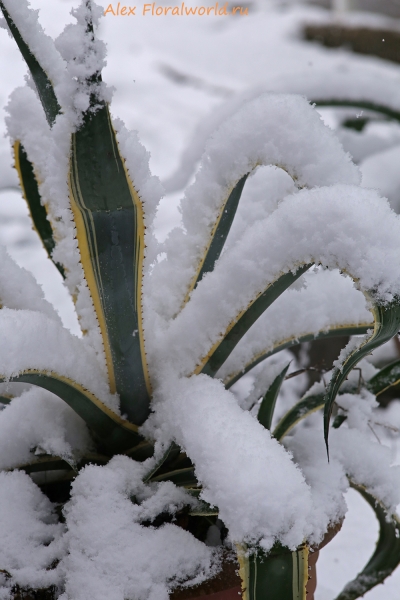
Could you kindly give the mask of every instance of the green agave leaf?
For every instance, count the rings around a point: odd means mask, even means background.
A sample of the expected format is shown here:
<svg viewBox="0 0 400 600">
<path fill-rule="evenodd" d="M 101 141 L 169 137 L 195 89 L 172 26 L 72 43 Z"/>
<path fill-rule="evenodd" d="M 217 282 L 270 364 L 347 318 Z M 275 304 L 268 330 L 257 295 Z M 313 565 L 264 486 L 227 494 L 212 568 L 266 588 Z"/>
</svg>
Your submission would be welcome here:
<svg viewBox="0 0 400 600">
<path fill-rule="evenodd" d="M 190 487 L 197 486 L 198 482 L 194 474 L 194 467 L 189 467 L 168 472 L 151 478 L 151 482 L 172 481 L 175 485 L 183 487 Z"/>
<path fill-rule="evenodd" d="M 11 403 L 12 398 L 7 396 L 0 396 L 0 404 L 7 405 Z"/>
<path fill-rule="evenodd" d="M 304 545 L 293 552 L 286 548 L 273 548 L 271 552 L 266 554 L 259 548 L 249 555 L 239 551 L 238 558 L 240 567 L 239 572 L 242 582 L 242 600 L 306 600 L 306 587 L 308 580 L 308 560 L 309 548 Z"/>
<path fill-rule="evenodd" d="M 265 394 L 262 401 L 258 412 L 257 419 L 266 429 L 270 430 L 274 411 L 277 399 L 283 382 L 290 364 L 290 361 L 274 380 Z"/>
<path fill-rule="evenodd" d="M 95 113 L 88 112 L 81 127 L 72 137 L 70 169 L 70 197 L 76 225 L 82 264 L 95 307 L 104 342 L 111 390 L 119 393 L 122 411 L 134 424 L 141 425 L 149 415 L 151 390 L 145 354 L 141 296 L 142 292 L 142 274 L 144 254 L 144 220 L 141 200 L 130 180 L 121 156 L 107 106 L 103 105 Z"/>
<path fill-rule="evenodd" d="M 371 111 L 378 113 L 397 121 L 400 121 L 400 112 L 394 110 L 387 106 L 364 100 L 353 100 L 333 98 L 329 99 L 315 99 L 310 102 L 318 106 L 339 107 L 349 107 Z"/>
<path fill-rule="evenodd" d="M 223 336 L 213 347 L 208 354 L 201 362 L 195 372 L 197 374 L 201 372 L 210 376 L 214 377 L 218 371 L 240 340 L 255 322 L 272 303 L 293 283 L 305 272 L 313 265 L 311 264 L 300 266 L 294 274 L 290 272 L 282 275 L 254 299 L 246 309 L 239 314 L 235 320 L 231 322 Z"/>
<path fill-rule="evenodd" d="M 328 443 L 330 416 L 331 417 L 334 402 L 340 387 L 347 377 L 350 372 L 357 364 L 360 360 L 369 354 L 376 348 L 382 345 L 396 335 L 400 327 L 400 306 L 399 299 L 395 298 L 392 302 L 383 306 L 373 301 L 374 327 L 372 335 L 366 338 L 359 347 L 352 351 L 343 362 L 340 368 L 335 368 L 327 388 L 325 396 L 324 425 L 324 435 L 328 453 L 329 452 Z"/>
<path fill-rule="evenodd" d="M 377 396 L 381 394 L 387 390 L 387 389 L 400 383 L 400 359 L 388 365 L 377 373 L 367 382 L 366 386 L 371 392 Z"/>
<path fill-rule="evenodd" d="M 13 37 L 16 42 L 21 53 L 30 71 L 38 92 L 39 97 L 45 112 L 48 123 L 52 126 L 57 116 L 61 112 L 61 108 L 58 102 L 52 84 L 46 73 L 39 63 L 29 47 L 26 43 L 5 7 L 4 2 L 0 0 L 0 8 Z"/>
<path fill-rule="evenodd" d="M 93 464 L 104 465 L 110 460 L 108 456 L 91 453 L 83 457 L 75 465 L 63 458 L 63 457 L 47 455 L 39 457 L 31 462 L 18 465 L 15 469 L 23 470 L 28 474 L 36 472 L 40 472 L 64 470 L 72 470 L 76 472 L 88 464 Z"/>
<path fill-rule="evenodd" d="M 283 439 L 296 424 L 311 414 L 324 407 L 324 394 L 319 394 L 315 395 L 311 395 L 303 398 L 296 404 L 284 415 L 275 428 L 272 435 L 279 441 Z"/>
<path fill-rule="evenodd" d="M 265 359 L 283 350 L 300 344 L 305 342 L 332 337 L 358 335 L 363 335 L 372 327 L 372 323 L 364 324 L 345 326 L 340 325 L 335 326 L 328 330 L 324 330 L 316 333 L 309 333 L 288 339 L 277 341 L 272 349 L 262 351 L 253 357 L 240 371 L 234 372 L 228 376 L 223 381 L 227 390 L 244 375 Z"/>
<path fill-rule="evenodd" d="M 20 142 L 16 141 L 14 145 L 14 154 L 15 164 L 24 197 L 27 203 L 34 226 L 40 237 L 50 259 L 52 260 L 52 253 L 55 246 L 55 242 L 52 228 L 47 216 L 46 208 L 41 203 L 41 199 L 37 180 L 34 171 L 33 165 L 29 160 L 25 150 Z M 65 277 L 64 269 L 62 265 L 53 261 L 63 278 Z"/>
<path fill-rule="evenodd" d="M 53 372 L 47 373 L 34 370 L 27 370 L 7 380 L 9 382 L 22 382 L 32 384 L 44 388 L 58 396 L 68 404 L 85 422 L 95 435 L 102 446 L 109 451 L 115 453 L 120 452 L 140 443 L 144 440 L 139 434 L 136 426 L 118 416 L 89 392 L 75 382 Z M 0 382 L 6 381 L 4 377 L 0 377 Z"/>
<path fill-rule="evenodd" d="M 383 582 L 397 567 L 400 563 L 400 520 L 396 515 L 392 516 L 391 520 L 387 521 L 387 514 L 379 501 L 362 487 L 350 481 L 351 486 L 360 493 L 369 504 L 374 511 L 379 523 L 380 531 L 375 551 L 364 568 L 355 579 L 348 583 L 335 600 L 355 600 L 363 595 L 377 585 Z"/>
<path fill-rule="evenodd" d="M 178 447 L 173 441 L 168 447 L 164 453 L 154 466 L 143 478 L 143 482 L 146 483 L 154 478 L 156 474 L 160 469 L 169 459 L 174 458 L 179 455 L 180 451 L 179 445 Z"/>
<path fill-rule="evenodd" d="M 184 305 L 188 301 L 190 294 L 196 287 L 199 282 L 206 273 L 213 271 L 214 266 L 222 251 L 232 224 L 241 196 L 245 183 L 249 174 L 246 174 L 237 182 L 223 204 L 221 210 L 219 217 L 216 222 L 210 236 L 210 240 L 205 253 L 198 267 L 198 271 L 191 284 L 185 298 Z"/>
<path fill-rule="evenodd" d="M 196 507 L 189 511 L 189 515 L 203 517 L 218 516 L 218 509 L 215 507 L 213 507 L 206 502 L 198 498 L 198 504 Z"/>
</svg>

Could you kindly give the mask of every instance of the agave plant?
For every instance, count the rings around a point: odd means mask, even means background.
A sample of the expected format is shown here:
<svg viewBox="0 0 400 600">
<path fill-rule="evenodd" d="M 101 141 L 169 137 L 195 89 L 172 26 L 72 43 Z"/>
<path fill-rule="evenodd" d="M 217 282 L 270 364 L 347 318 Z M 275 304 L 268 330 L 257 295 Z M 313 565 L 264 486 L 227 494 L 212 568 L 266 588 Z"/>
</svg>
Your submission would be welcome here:
<svg viewBox="0 0 400 600">
<path fill-rule="evenodd" d="M 103 9 L 86 0 L 74 12 L 77 24 L 68 26 L 55 42 L 46 36 L 26 1 L 0 0 L 4 20 L 30 70 L 28 85 L 13 92 L 8 108 L 8 127 L 21 187 L 39 237 L 73 298 L 82 330 L 80 339 L 64 329 L 54 308 L 44 300 L 39 285 L 3 251 L 0 278 L 2 348 L 0 354 L 2 388 L 0 420 L 0 529 L 4 545 L 0 550 L 1 598 L 20 596 L 24 589 L 48 589 L 48 597 L 78 600 L 90 597 L 125 599 L 165 598 L 176 586 L 191 587 L 217 575 L 228 550 L 238 557 L 244 598 L 306 599 L 310 556 L 345 515 L 344 493 L 351 484 L 377 513 L 381 528 L 378 546 L 362 573 L 339 595 L 340 600 L 357 598 L 389 575 L 400 561 L 399 522 L 394 512 L 400 496 L 400 468 L 390 467 L 390 450 L 372 440 L 368 428 L 375 417 L 376 397 L 400 379 L 398 362 L 377 373 L 364 357 L 397 334 L 400 323 L 399 219 L 376 192 L 360 188 L 358 170 L 308 102 L 299 96 L 265 94 L 241 108 L 222 124 L 208 143 L 197 178 L 182 200 L 183 227 L 173 230 L 163 245 L 154 236 L 154 217 L 162 191 L 157 180 L 149 174 L 147 152 L 109 111 L 111 94 L 100 77 L 106 51 L 93 32 Z M 338 358 L 326 387 L 321 383 L 296 399 L 276 401 L 289 370 L 286 348 L 317 337 L 332 337 L 343 334 L 356 335 Z M 251 384 L 250 393 L 237 390 L 244 375 Z M 362 373 L 352 371 L 360 362 Z"/>
</svg>

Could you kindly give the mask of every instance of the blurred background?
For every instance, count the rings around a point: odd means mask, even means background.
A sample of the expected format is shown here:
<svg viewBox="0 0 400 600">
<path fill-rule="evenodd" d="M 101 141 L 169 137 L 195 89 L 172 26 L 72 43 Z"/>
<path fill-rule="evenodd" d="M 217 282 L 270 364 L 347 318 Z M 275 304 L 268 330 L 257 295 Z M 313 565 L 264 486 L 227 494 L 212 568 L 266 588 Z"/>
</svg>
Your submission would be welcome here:
<svg viewBox="0 0 400 600">
<path fill-rule="evenodd" d="M 102 19 L 98 34 L 108 46 L 108 63 L 103 75 L 106 82 L 115 88 L 111 109 L 129 128 L 137 130 L 142 142 L 151 153 L 151 170 L 165 183 L 166 193 L 157 215 L 157 234 L 161 242 L 180 218 L 178 204 L 186 184 L 192 180 L 207 136 L 235 106 L 246 98 L 267 91 L 302 92 L 312 101 L 315 93 L 333 84 L 343 97 L 360 82 L 361 89 L 400 110 L 400 13 L 400 0 L 228 0 L 228 8 L 241 5 L 249 14 L 224 16 L 142 16 L 143 2 L 137 2 L 137 16 L 124 18 L 108 15 Z M 63 287 L 60 276 L 48 259 L 30 223 L 28 212 L 20 193 L 5 125 L 7 98 L 16 86 L 23 85 L 26 70 L 15 45 L 4 30 L 0 31 L 0 240 L 19 264 L 31 270 L 43 287 L 46 296 L 58 309 L 65 325 L 78 335 L 79 329 L 71 301 Z M 396 211 L 400 211 L 400 120 L 395 118 L 383 118 L 351 107 L 337 109 L 319 108 L 324 122 L 335 131 L 360 168 L 365 186 L 379 189 Z M 316 600 L 332 600 L 346 582 L 360 570 L 373 550 L 378 527 L 369 517 L 370 508 L 350 491 L 348 498 L 350 512 L 341 534 L 321 553 Z M 40 11 L 40 21 L 48 34 L 55 38 L 73 18 L 69 11 L 79 3 L 73 0 L 31 0 L 31 5 Z M 315 345 L 297 354 L 300 362 L 328 367 L 345 341 L 339 339 L 337 350 Z M 400 576 L 399 571 L 384 584 L 366 595 L 366 600 L 399 600 Z M 373 357 L 377 364 L 399 356 L 395 340 Z M 187 0 L 187 6 L 214 6 L 211 0 Z M 158 0 L 157 6 L 174 6 L 174 0 Z"/>
</svg>

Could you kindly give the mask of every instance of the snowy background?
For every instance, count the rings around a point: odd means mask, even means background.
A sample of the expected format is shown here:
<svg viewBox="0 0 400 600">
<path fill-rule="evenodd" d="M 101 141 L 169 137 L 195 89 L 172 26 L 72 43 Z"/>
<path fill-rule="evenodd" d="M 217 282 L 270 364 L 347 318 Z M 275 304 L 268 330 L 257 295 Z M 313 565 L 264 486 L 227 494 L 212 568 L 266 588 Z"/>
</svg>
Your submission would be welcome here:
<svg viewBox="0 0 400 600">
<path fill-rule="evenodd" d="M 138 130 L 141 140 L 150 151 L 152 171 L 166 181 L 175 172 L 196 128 L 224 111 L 223 105 L 243 93 L 253 94 L 256 89 L 289 89 L 291 79 L 310 81 L 316 73 L 325 72 L 327 80 L 335 73 L 363 74 L 373 88 L 376 74 L 400 88 L 400 67 L 374 58 L 353 55 L 343 50 L 327 50 L 315 44 L 306 44 L 299 39 L 302 23 L 327 18 L 325 9 L 269 0 L 241 1 L 249 10 L 249 16 L 155 17 L 139 15 L 127 18 L 108 16 L 103 19 L 99 34 L 108 44 L 108 65 L 103 74 L 107 83 L 115 87 L 112 114 L 123 119 L 128 127 Z M 18 191 L 9 190 L 0 195 L 0 240 L 19 264 L 31 270 L 43 286 L 47 298 L 57 307 L 66 326 L 78 334 L 78 327 L 71 302 L 54 267 L 47 258 L 30 224 L 25 206 Z M 316 600 L 331 600 L 362 567 L 372 552 L 377 533 L 377 524 L 368 505 L 352 490 L 347 497 L 349 511 L 341 533 L 321 554 L 318 566 L 318 585 Z M 11 91 L 24 80 L 25 68 L 15 45 L 5 32 L 0 31 L 0 70 L 2 83 L 0 89 L 0 187 L 17 187 L 16 173 L 11 166 L 11 154 L 8 142 L 4 137 L 4 107 Z M 400 131 L 383 127 L 375 132 L 386 148 L 361 161 L 365 185 L 380 187 L 396 207 L 400 181 L 398 167 Z M 71 0 L 31 0 L 31 6 L 41 9 L 40 19 L 47 32 L 54 37 L 72 20 L 69 11 L 78 3 Z M 180 217 L 176 209 L 182 191 L 177 190 L 165 196 L 158 217 L 158 234 L 161 240 Z M 382 586 L 366 595 L 366 599 L 398 600 L 400 570 Z M 379 25 L 387 23 L 383 17 L 353 14 L 352 19 Z M 336 120 L 328 110 L 323 116 L 330 125 Z M 385 172 L 379 167 L 385 159 Z M 206 5 L 192 0 L 191 4 Z"/>
</svg>

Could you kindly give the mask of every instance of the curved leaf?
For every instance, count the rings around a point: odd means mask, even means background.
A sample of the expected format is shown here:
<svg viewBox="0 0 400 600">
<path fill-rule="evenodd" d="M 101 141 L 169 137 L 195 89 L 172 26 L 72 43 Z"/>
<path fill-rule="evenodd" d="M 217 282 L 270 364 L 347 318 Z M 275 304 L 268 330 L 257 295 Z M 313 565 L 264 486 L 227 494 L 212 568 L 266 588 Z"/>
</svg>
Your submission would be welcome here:
<svg viewBox="0 0 400 600">
<path fill-rule="evenodd" d="M 276 402 L 283 382 L 290 364 L 290 361 L 274 380 L 265 394 L 262 401 L 258 412 L 257 419 L 266 429 L 270 430 Z"/>
<path fill-rule="evenodd" d="M 328 446 L 329 424 L 335 399 L 340 387 L 350 372 L 360 360 L 369 354 L 376 348 L 382 345 L 396 335 L 400 327 L 400 306 L 399 299 L 395 298 L 394 300 L 386 305 L 380 305 L 376 302 L 373 302 L 374 328 L 372 335 L 363 340 L 363 342 L 347 356 L 339 368 L 335 368 L 327 388 L 325 396 L 324 425 L 324 434 L 327 451 L 329 452 Z"/>
<path fill-rule="evenodd" d="M 317 394 L 308 396 L 302 399 L 289 410 L 282 418 L 276 426 L 273 432 L 273 436 L 279 441 L 298 423 L 311 414 L 324 407 L 324 394 Z"/>
<path fill-rule="evenodd" d="M 0 396 L 0 404 L 5 405 L 11 404 L 10 403 L 13 397 L 3 396 L 4 395 Z"/>
<path fill-rule="evenodd" d="M 352 326 L 336 326 L 326 331 L 325 330 L 315 333 L 309 333 L 288 339 L 277 341 L 272 349 L 262 351 L 253 356 L 251 360 L 239 371 L 233 372 L 222 380 L 227 390 L 244 375 L 265 359 L 285 349 L 307 342 L 319 339 L 342 336 L 360 335 L 364 334 L 371 328 L 372 324 L 360 324 Z"/>
<path fill-rule="evenodd" d="M 184 305 L 188 301 L 190 294 L 205 274 L 213 270 L 214 266 L 222 251 L 231 227 L 241 196 L 248 174 L 246 174 L 236 183 L 226 200 L 222 205 L 219 216 L 210 234 L 210 240 L 204 255 L 199 263 L 198 270 L 189 288 L 184 301 Z"/>
<path fill-rule="evenodd" d="M 308 580 L 308 563 L 309 549 L 305 544 L 293 552 L 286 548 L 275 547 L 267 554 L 258 548 L 250 554 L 238 552 L 238 558 L 240 567 L 239 572 L 242 582 L 242 600 L 306 600 L 306 588 Z"/>
<path fill-rule="evenodd" d="M 151 469 L 143 478 L 143 482 L 146 483 L 152 479 L 164 464 L 166 462 L 172 458 L 175 458 L 180 452 L 180 448 L 173 442 L 172 442 L 161 457 Z"/>
<path fill-rule="evenodd" d="M 29 160 L 25 150 L 20 142 L 16 141 L 14 145 L 14 157 L 15 165 L 24 197 L 27 203 L 34 226 L 40 237 L 44 247 L 50 259 L 52 260 L 52 253 L 55 246 L 55 242 L 51 225 L 47 217 L 46 207 L 41 204 L 41 199 L 37 180 L 34 171 L 33 165 Z M 63 277 L 65 277 L 64 268 L 60 264 L 53 261 L 55 265 Z"/>
<path fill-rule="evenodd" d="M 103 104 L 95 113 L 89 112 L 85 115 L 82 126 L 72 137 L 70 168 L 70 197 L 76 225 L 82 264 L 94 304 L 103 337 L 108 368 L 111 391 L 119 393 L 122 411 L 134 424 L 141 425 L 149 415 L 151 390 L 145 354 L 142 315 L 142 274 L 144 254 L 144 237 L 145 229 L 142 204 L 139 196 L 131 182 L 119 152 L 116 138 L 107 106 Z"/>
<path fill-rule="evenodd" d="M 151 478 L 150 481 L 155 482 L 170 481 L 174 483 L 175 485 L 183 487 L 193 487 L 198 485 L 198 481 L 194 474 L 194 467 L 185 468 L 173 471 L 157 476 Z"/>
<path fill-rule="evenodd" d="M 85 422 L 97 438 L 100 446 L 114 453 L 120 452 L 140 443 L 143 439 L 139 434 L 136 426 L 121 418 L 89 392 L 75 382 L 53 372 L 46 373 L 35 370 L 27 370 L 6 380 L 9 382 L 24 382 L 44 388 L 58 396 L 68 404 Z M 0 382 L 6 381 L 4 377 L 0 377 Z"/>
<path fill-rule="evenodd" d="M 13 37 L 16 42 L 21 53 L 30 71 L 38 92 L 39 97 L 45 112 L 48 123 L 52 126 L 57 116 L 61 112 L 61 108 L 58 102 L 51 82 L 46 73 L 39 63 L 29 47 L 26 43 L 5 7 L 4 2 L 0 0 L 0 8 Z"/>
<path fill-rule="evenodd" d="M 61 471 L 70 470 L 76 471 L 88 464 L 93 464 L 104 465 L 110 460 L 108 456 L 96 454 L 89 454 L 79 460 L 75 467 L 72 466 L 70 462 L 58 456 L 52 456 L 48 455 L 40 457 L 28 463 L 22 464 L 13 468 L 25 471 L 28 474 L 37 472 L 41 472 L 63 470 Z"/>
<path fill-rule="evenodd" d="M 387 519 L 387 514 L 382 505 L 379 501 L 362 487 L 350 482 L 351 486 L 360 493 L 369 504 L 374 511 L 379 523 L 380 531 L 375 551 L 366 565 L 356 578 L 347 584 L 335 600 L 355 600 L 363 595 L 377 585 L 383 582 L 397 567 L 400 563 L 400 519 L 394 514 L 390 520 Z"/>
<path fill-rule="evenodd" d="M 381 394 L 387 390 L 387 389 L 400 383 L 400 359 L 388 365 L 377 373 L 367 382 L 366 386 L 373 394 L 377 396 Z"/>
<path fill-rule="evenodd" d="M 214 378 L 217 372 L 244 335 L 269 306 L 293 283 L 305 272 L 313 265 L 308 264 L 299 267 L 294 274 L 290 272 L 282 275 L 254 299 L 246 309 L 241 312 L 235 320 L 231 322 L 223 336 L 212 348 L 206 357 L 204 357 L 195 371 L 196 375 L 201 372 Z"/>
<path fill-rule="evenodd" d="M 367 110 L 379 113 L 396 121 L 400 121 L 400 112 L 392 109 L 389 107 L 382 104 L 377 104 L 373 102 L 360 99 L 361 100 L 354 100 L 333 98 L 331 99 L 315 99 L 310 102 L 318 106 L 339 107 L 349 107 Z"/>
</svg>

